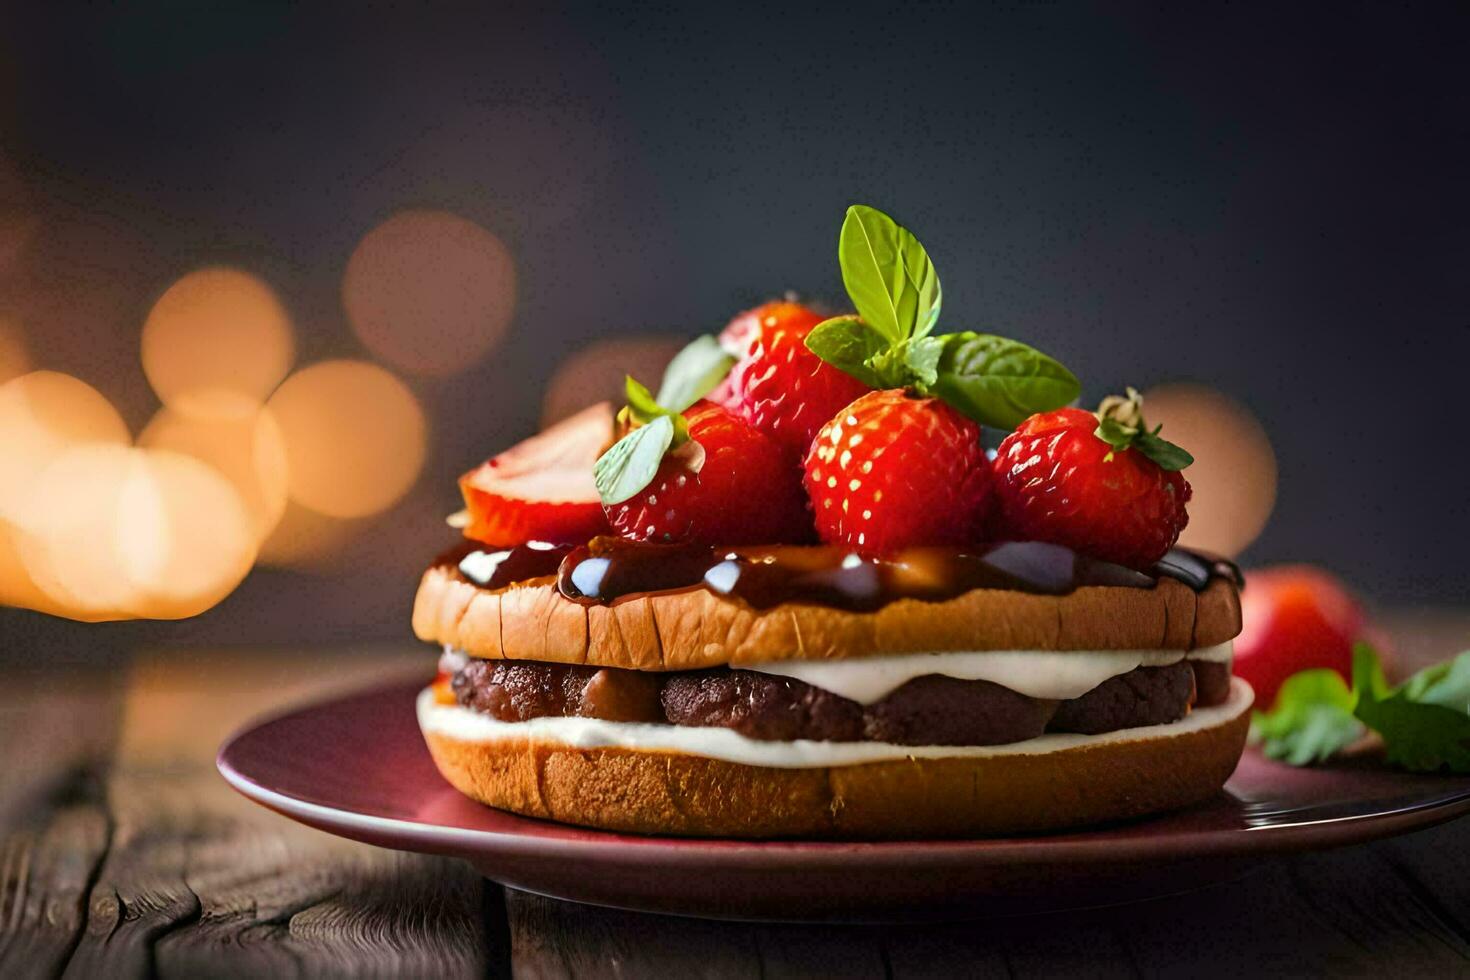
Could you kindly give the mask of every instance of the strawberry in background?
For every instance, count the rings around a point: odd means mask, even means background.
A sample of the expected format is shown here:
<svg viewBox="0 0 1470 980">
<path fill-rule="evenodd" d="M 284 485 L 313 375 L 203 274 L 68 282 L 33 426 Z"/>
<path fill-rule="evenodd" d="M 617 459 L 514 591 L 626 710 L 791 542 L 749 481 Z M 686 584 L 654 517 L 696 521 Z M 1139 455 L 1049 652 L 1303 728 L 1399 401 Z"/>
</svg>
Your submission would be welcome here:
<svg viewBox="0 0 1470 980">
<path fill-rule="evenodd" d="M 728 396 L 722 400 L 718 390 L 710 399 L 724 403 L 749 424 L 766 433 L 790 451 L 794 461 L 804 457 L 817 431 L 844 407 L 868 391 L 868 386 L 824 361 L 804 344 L 807 337 L 825 318 L 808 307 L 793 301 L 772 301 L 736 317 L 720 336 L 721 347 L 739 357 L 728 378 Z"/>
<path fill-rule="evenodd" d="M 1342 582 L 1324 570 L 1308 565 L 1283 565 L 1246 572 L 1246 587 L 1241 594 L 1243 629 L 1234 644 L 1234 673 L 1253 685 L 1259 710 L 1271 707 L 1283 682 L 1295 673 L 1312 668 L 1326 668 L 1335 671 L 1347 681 L 1351 681 L 1354 642 L 1371 638 L 1382 653 L 1387 648 L 1369 625 L 1362 608 Z"/>
</svg>

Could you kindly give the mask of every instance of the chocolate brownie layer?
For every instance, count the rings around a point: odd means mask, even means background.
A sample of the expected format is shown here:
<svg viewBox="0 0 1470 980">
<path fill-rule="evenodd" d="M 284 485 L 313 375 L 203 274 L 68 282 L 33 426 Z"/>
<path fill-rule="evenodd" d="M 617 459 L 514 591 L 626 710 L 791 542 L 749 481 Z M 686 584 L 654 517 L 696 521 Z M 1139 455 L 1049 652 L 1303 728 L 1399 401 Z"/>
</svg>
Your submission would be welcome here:
<svg viewBox="0 0 1470 980">
<path fill-rule="evenodd" d="M 755 671 L 724 668 L 666 673 L 534 662 L 472 660 L 452 677 L 452 689 L 459 704 L 509 722 L 548 716 L 578 716 L 612 720 L 730 728 L 749 738 L 762 740 L 877 741 L 910 745 L 991 745 L 1027 740 L 1048 731 L 1090 734 L 1167 723 L 1185 716 L 1191 705 L 1220 703 L 1220 689 L 1229 690 L 1229 665 L 1187 661 L 1160 667 L 1141 667 L 1108 680 L 1079 698 L 1057 701 L 1029 697 L 993 683 L 931 675 L 912 679 L 884 698 L 867 706 L 794 679 Z"/>
</svg>

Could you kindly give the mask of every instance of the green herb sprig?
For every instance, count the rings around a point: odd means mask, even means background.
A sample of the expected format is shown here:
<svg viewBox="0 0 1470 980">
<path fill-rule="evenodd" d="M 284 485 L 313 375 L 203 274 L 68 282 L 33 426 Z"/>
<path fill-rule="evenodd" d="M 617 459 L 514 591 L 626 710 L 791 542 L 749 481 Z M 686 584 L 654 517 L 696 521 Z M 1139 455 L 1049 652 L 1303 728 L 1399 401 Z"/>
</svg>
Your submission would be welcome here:
<svg viewBox="0 0 1470 980">
<path fill-rule="evenodd" d="M 981 424 L 1010 430 L 1030 415 L 1067 405 L 1081 393 L 1079 380 L 1056 360 L 1022 343 L 995 335 L 968 331 L 933 335 L 942 305 L 942 287 L 934 265 L 917 237 L 882 212 L 862 204 L 849 207 L 839 237 L 839 261 L 846 290 L 858 313 L 825 320 L 810 332 L 805 345 L 824 360 L 875 389 L 907 387 L 921 394 L 937 397 Z"/>
<path fill-rule="evenodd" d="M 1253 717 L 1251 737 L 1268 757 L 1299 766 L 1320 762 L 1334 757 L 1371 730 L 1382 738 L 1385 758 L 1390 763 L 1414 771 L 1470 772 L 1470 651 L 1417 673 L 1397 688 L 1388 686 L 1375 650 L 1361 642 L 1354 647 L 1351 688 L 1334 670 L 1316 669 L 1298 672 L 1284 683 L 1272 708 Z"/>
<path fill-rule="evenodd" d="M 690 470 L 697 473 L 704 457 L 700 445 L 689 437 L 688 424 L 682 413 L 719 384 L 728 373 L 735 359 L 721 348 L 715 337 L 706 335 L 695 339 L 676 355 L 666 369 L 657 397 L 631 376 L 625 378 L 626 407 L 619 412 L 619 423 L 630 430 L 600 456 L 593 467 L 594 481 L 602 503 L 612 505 L 632 498 L 652 481 L 665 455 L 671 450 L 686 453 Z"/>
</svg>

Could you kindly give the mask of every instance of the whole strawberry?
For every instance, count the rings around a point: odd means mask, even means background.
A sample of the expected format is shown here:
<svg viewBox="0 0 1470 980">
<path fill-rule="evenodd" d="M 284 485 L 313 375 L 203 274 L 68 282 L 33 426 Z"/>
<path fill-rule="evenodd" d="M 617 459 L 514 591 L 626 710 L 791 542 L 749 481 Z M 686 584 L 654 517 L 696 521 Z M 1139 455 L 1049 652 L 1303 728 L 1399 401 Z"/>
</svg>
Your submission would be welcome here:
<svg viewBox="0 0 1470 980">
<path fill-rule="evenodd" d="M 708 401 L 699 401 L 683 413 L 690 440 L 702 450 L 702 455 L 676 451 L 666 454 L 648 485 L 627 499 L 603 506 L 609 523 L 623 537 L 641 541 L 701 543 L 711 545 L 759 544 L 809 541 L 813 533 L 800 481 L 800 472 L 783 446 L 722 407 Z"/>
<path fill-rule="evenodd" d="M 1186 509 L 1192 490 L 1179 471 L 1193 459 L 1143 426 L 1140 397 L 1130 388 L 1128 398 L 1109 398 L 1097 415 L 1070 407 L 1031 416 L 1001 443 L 993 462 L 997 503 L 996 538 L 1043 541 L 1063 545 L 1090 556 L 1146 571 L 1172 547 L 1189 520 Z"/>
<path fill-rule="evenodd" d="M 805 460 L 805 485 L 814 509 L 817 532 L 824 542 L 849 546 L 869 555 L 883 555 L 910 546 L 972 544 L 980 540 L 992 491 L 992 476 L 980 439 L 981 427 L 938 399 L 914 396 L 902 390 L 871 391 L 840 410 L 818 433 Z"/>
<path fill-rule="evenodd" d="M 817 431 L 842 408 L 869 390 L 868 386 L 826 362 L 805 346 L 806 337 L 825 318 L 802 304 L 786 301 L 769 302 L 734 319 L 721 336 L 722 345 L 745 344 L 729 377 L 730 395 L 726 403 L 740 416 L 790 449 L 797 459 L 805 455 Z"/>
</svg>

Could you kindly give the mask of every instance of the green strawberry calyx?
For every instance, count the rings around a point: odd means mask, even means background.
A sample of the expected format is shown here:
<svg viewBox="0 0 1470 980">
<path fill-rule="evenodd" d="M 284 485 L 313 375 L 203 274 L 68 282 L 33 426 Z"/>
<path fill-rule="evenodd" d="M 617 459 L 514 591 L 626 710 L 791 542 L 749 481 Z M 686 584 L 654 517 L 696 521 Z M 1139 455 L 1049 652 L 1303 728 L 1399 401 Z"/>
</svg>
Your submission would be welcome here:
<svg viewBox="0 0 1470 980">
<path fill-rule="evenodd" d="M 1104 398 L 1097 411 L 1098 425 L 1094 434 L 1116 451 L 1135 449 L 1162 469 L 1172 472 L 1182 470 L 1194 462 L 1193 456 L 1179 446 L 1160 437 L 1161 425 L 1149 430 L 1142 415 L 1143 397 L 1134 387 L 1128 387 L 1125 395 L 1112 395 Z M 1107 458 L 1111 459 L 1114 453 L 1110 452 Z"/>
</svg>

